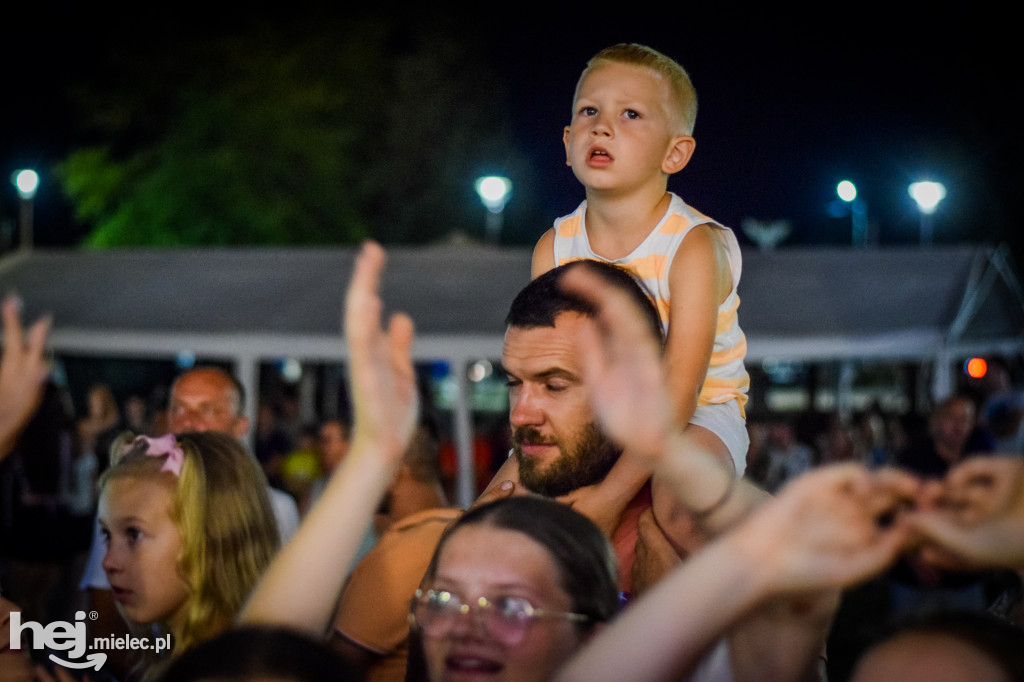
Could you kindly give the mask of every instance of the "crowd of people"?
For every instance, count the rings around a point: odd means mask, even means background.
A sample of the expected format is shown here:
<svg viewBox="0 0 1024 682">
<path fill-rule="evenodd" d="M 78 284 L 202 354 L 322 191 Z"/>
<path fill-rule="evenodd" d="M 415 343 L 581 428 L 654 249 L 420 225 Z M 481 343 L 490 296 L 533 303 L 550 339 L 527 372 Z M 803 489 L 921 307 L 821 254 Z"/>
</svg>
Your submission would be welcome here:
<svg viewBox="0 0 1024 682">
<path fill-rule="evenodd" d="M 175 378 L 162 421 L 113 432 L 108 397 L 98 390 L 87 417 L 68 426 L 74 442 L 88 440 L 95 462 L 78 468 L 44 460 L 24 442 L 47 403 L 46 319 L 24 330 L 15 300 L 3 304 L 4 346 L 0 369 L 0 454 L 36 475 L 72 470 L 95 482 L 93 503 L 76 506 L 81 572 L 76 592 L 91 636 L 169 642 L 167 647 L 104 651 L 92 680 L 642 680 L 844 680 L 937 679 L 1024 680 L 1024 637 L 1019 618 L 1024 550 L 1024 455 L 1003 450 L 978 422 L 974 403 L 956 395 L 934 406 L 923 439 L 891 453 L 885 447 L 853 448 L 849 429 L 838 423 L 816 444 L 801 444 L 791 425 L 747 419 L 745 341 L 737 319 L 740 254 L 732 233 L 666 191 L 667 177 L 683 168 L 693 153 L 694 94 L 679 64 L 643 46 L 622 45 L 598 54 L 581 76 L 564 139 L 568 162 L 586 190 L 586 202 L 538 241 L 532 278 L 510 304 L 501 362 L 508 378 L 511 452 L 469 510 L 451 506 L 440 478 L 438 433 L 424 406 L 412 360 L 413 320 L 400 312 L 383 322 L 379 285 L 387 256 L 379 244 L 365 243 L 355 259 L 344 311 L 351 413 L 286 448 L 245 416 L 243 389 L 224 369 L 200 366 Z M 36 642 L 24 620 L 51 617 L 23 585 L 6 587 L 0 643 L 0 679 L 71 680 L 82 674 Z M 63 536 L 21 533 L 28 548 L 65 551 Z M 52 479 L 40 492 L 40 513 L 52 511 L 46 499 L 76 486 Z M 254 425 L 260 433 L 252 453 L 241 443 Z"/>
</svg>

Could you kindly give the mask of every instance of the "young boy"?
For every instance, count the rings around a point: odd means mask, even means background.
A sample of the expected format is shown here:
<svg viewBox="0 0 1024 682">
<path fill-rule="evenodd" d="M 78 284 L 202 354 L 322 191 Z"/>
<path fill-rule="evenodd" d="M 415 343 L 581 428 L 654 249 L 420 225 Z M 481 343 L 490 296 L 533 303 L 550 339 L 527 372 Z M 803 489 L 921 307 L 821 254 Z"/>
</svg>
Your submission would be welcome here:
<svg viewBox="0 0 1024 682">
<path fill-rule="evenodd" d="M 657 302 L 667 334 L 665 360 L 680 420 L 694 441 L 742 475 L 748 444 L 744 408 L 749 379 L 743 364 L 747 344 L 737 322 L 737 286 L 741 270 L 741 253 L 733 232 L 693 209 L 667 190 L 669 176 L 685 168 L 696 146 L 692 134 L 697 108 L 696 94 L 685 70 L 677 62 L 644 45 L 624 44 L 607 48 L 591 59 L 580 77 L 574 97 L 572 118 L 563 135 L 568 164 L 585 189 L 586 199 L 574 213 L 559 219 L 540 239 L 534 250 L 532 273 L 534 277 L 558 265 L 579 258 L 599 259 L 623 265 L 644 281 Z M 607 482 L 627 480 L 623 459 Z"/>
<path fill-rule="evenodd" d="M 692 134 L 697 109 L 696 94 L 686 72 L 678 63 L 652 49 L 638 45 L 618 45 L 602 51 L 590 60 L 577 85 L 572 120 L 563 135 L 569 165 L 586 190 L 586 199 L 573 214 L 559 219 L 539 240 L 533 257 L 533 276 L 576 258 L 596 258 L 621 264 L 636 273 L 654 294 L 668 333 L 666 359 L 682 422 L 692 424 L 687 433 L 718 455 L 730 454 L 739 474 L 743 469 L 747 444 L 743 412 L 749 379 L 743 365 L 745 340 L 736 320 L 737 288 L 741 267 L 741 254 L 733 232 L 691 208 L 667 190 L 669 176 L 685 168 L 696 146 Z"/>
</svg>

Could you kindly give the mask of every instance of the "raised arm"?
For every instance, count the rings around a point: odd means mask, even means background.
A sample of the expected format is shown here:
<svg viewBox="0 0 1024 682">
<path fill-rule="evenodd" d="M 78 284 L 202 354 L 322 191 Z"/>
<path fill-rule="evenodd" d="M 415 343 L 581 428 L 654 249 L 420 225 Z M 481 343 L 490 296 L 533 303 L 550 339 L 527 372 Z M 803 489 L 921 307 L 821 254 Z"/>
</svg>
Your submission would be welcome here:
<svg viewBox="0 0 1024 682">
<path fill-rule="evenodd" d="M 44 354 L 46 341 L 50 326 L 50 318 L 44 318 L 34 323 L 25 335 L 20 316 L 20 305 L 17 297 L 9 297 L 2 302 L 3 334 L 3 352 L 0 361 L 0 461 L 9 453 L 21 431 L 37 409 L 42 398 L 44 381 L 50 368 Z"/>
<path fill-rule="evenodd" d="M 356 260 L 353 276 L 346 298 L 345 335 L 349 348 L 349 369 L 354 417 L 352 443 L 349 453 L 291 541 L 280 551 L 240 614 L 239 622 L 282 625 L 298 629 L 314 637 L 322 637 L 327 630 L 344 578 L 382 496 L 399 465 L 414 429 L 418 412 L 418 393 L 410 352 L 413 339 L 412 321 L 404 314 L 394 314 L 386 331 L 380 327 L 381 305 L 377 290 L 386 255 L 378 244 L 366 242 Z"/>
<path fill-rule="evenodd" d="M 715 537 L 747 519 L 757 519 L 769 497 L 733 472 L 716 458 L 689 441 L 679 427 L 677 414 L 662 372 L 657 344 L 640 322 L 637 308 L 623 295 L 582 267 L 568 273 L 564 284 L 578 294 L 588 297 L 598 309 L 597 324 L 583 328 L 579 341 L 586 363 L 587 384 L 593 388 L 592 404 L 605 432 L 625 447 L 630 456 L 643 458 L 673 491 L 706 538 Z M 824 640 L 824 623 L 834 600 L 823 594 L 814 605 L 822 608 L 802 612 L 788 607 L 789 591 L 772 589 L 746 593 L 739 586 L 737 568 L 720 548 L 708 557 L 702 548 L 691 555 L 679 570 L 701 577 L 673 578 L 717 596 L 709 604 L 713 606 L 718 599 L 717 589 L 732 590 L 727 598 L 735 599 L 733 616 L 747 615 L 728 632 L 737 675 L 752 673 L 751 662 L 759 662 L 761 671 L 778 671 L 783 678 L 792 677 L 808 664 Z M 726 630 L 713 624 L 724 622 L 708 615 L 708 636 L 721 637 Z M 653 590 L 662 597 L 642 598 L 643 603 L 671 601 L 658 583 Z M 680 628 L 690 627 L 675 619 L 684 616 L 665 614 L 667 624 Z M 691 562 L 700 558 L 696 568 L 688 568 Z M 768 602 L 768 597 L 778 597 L 778 603 Z M 829 532 L 816 536 L 827 541 Z M 687 613 L 692 604 L 687 596 Z M 676 628 L 677 635 L 688 631 Z M 674 669 L 680 662 L 670 661 Z M 757 605 L 757 612 L 747 611 Z"/>
<path fill-rule="evenodd" d="M 917 484 L 914 478 L 894 472 L 872 473 L 858 465 L 842 465 L 815 470 L 800 477 L 737 526 L 688 559 L 592 639 L 561 672 L 557 680 L 638 679 L 649 681 L 685 679 L 710 646 L 765 604 L 775 599 L 850 585 L 879 572 L 892 562 L 909 537 L 909 525 L 896 514 L 901 505 L 915 496 Z M 762 667 L 760 679 L 773 679 L 768 669 Z"/>
</svg>

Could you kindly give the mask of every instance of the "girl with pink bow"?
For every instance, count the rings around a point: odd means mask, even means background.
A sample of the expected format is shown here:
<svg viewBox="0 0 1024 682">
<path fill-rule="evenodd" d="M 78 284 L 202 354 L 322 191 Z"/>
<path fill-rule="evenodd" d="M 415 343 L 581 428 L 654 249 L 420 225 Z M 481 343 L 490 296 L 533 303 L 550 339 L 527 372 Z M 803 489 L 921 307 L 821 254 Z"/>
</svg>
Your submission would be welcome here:
<svg viewBox="0 0 1024 682">
<path fill-rule="evenodd" d="M 266 481 L 256 462 L 238 441 L 220 433 L 206 432 L 149 438 L 125 433 L 113 448 L 113 464 L 100 480 L 99 521 L 108 546 L 103 563 L 119 612 L 138 635 L 148 638 L 172 635 L 171 657 L 229 627 L 247 595 L 269 563 L 280 542 L 266 490 Z M 140 665 L 143 679 L 157 678 L 169 657 L 150 651 Z"/>
</svg>

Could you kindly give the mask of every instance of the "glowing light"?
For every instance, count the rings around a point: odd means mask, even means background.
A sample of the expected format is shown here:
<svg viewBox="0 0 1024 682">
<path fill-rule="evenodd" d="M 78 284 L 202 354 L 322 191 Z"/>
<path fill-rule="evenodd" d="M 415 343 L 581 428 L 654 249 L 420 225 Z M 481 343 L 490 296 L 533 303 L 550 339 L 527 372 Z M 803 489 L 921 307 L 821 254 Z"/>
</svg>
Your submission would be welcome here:
<svg viewBox="0 0 1024 682">
<path fill-rule="evenodd" d="M 941 183 L 925 181 L 913 183 L 909 186 L 909 194 L 917 203 L 920 210 L 924 213 L 933 213 L 940 201 L 945 198 L 946 194 L 945 188 Z"/>
<path fill-rule="evenodd" d="M 843 180 L 837 186 L 837 194 L 843 201 L 852 202 L 857 196 L 857 190 L 855 185 L 851 182 L 847 180 Z"/>
<path fill-rule="evenodd" d="M 480 178 L 476 181 L 475 186 L 477 192 L 485 206 L 492 212 L 500 212 L 504 207 L 508 200 L 512 187 L 511 182 L 506 178 L 498 176 L 486 176 Z"/>
<path fill-rule="evenodd" d="M 987 372 L 987 363 L 983 358 L 973 357 L 967 360 L 964 365 L 965 372 L 972 378 L 979 379 L 984 377 Z"/>
<path fill-rule="evenodd" d="M 33 198 L 38 187 L 39 181 L 38 175 L 34 170 L 28 169 L 16 171 L 12 180 L 17 189 L 20 197 L 24 199 L 29 199 Z"/>
</svg>

